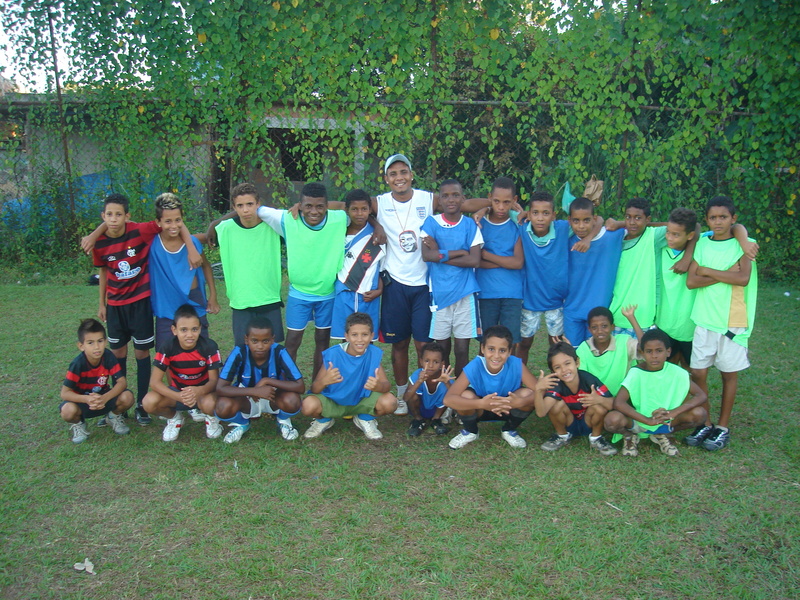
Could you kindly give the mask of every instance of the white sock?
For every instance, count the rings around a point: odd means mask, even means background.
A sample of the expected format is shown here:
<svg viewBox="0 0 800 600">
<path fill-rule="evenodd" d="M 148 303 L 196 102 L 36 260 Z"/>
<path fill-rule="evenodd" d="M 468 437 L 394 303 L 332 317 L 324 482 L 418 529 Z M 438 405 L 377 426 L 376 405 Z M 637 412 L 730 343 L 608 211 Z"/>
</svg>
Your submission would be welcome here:
<svg viewBox="0 0 800 600">
<path fill-rule="evenodd" d="M 403 385 L 397 385 L 397 396 L 398 400 L 403 400 L 403 397 L 407 389 L 409 384 L 407 383 Z"/>
<path fill-rule="evenodd" d="M 571 435 L 568 433 L 564 434 L 558 434 L 561 439 L 566 439 Z"/>
<path fill-rule="evenodd" d="M 590 443 L 595 441 L 601 437 L 600 435 L 596 436 L 589 435 L 588 437 L 590 442 Z"/>
</svg>

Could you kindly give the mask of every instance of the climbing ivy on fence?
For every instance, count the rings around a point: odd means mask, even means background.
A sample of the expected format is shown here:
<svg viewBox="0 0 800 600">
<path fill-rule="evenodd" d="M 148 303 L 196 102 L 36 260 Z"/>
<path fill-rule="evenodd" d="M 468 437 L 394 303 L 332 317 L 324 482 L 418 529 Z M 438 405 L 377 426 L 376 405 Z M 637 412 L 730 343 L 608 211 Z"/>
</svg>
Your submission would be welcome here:
<svg viewBox="0 0 800 600">
<path fill-rule="evenodd" d="M 651 199 L 656 217 L 663 219 L 677 204 L 699 208 L 712 194 L 729 193 L 741 207 L 741 219 L 762 244 L 764 265 L 778 275 L 796 275 L 800 244 L 797 207 L 800 149 L 800 5 L 792 0 L 674 0 L 533 2 L 413 0 L 378 2 L 346 0 L 171 0 L 15 0 L 1 22 L 20 50 L 16 58 L 31 72 L 50 70 L 48 19 L 54 24 L 57 41 L 69 58 L 63 81 L 68 98 L 83 102 L 95 134 L 105 139 L 104 158 L 110 166 L 143 174 L 162 173 L 167 187 L 175 166 L 195 147 L 209 143 L 237 180 L 257 166 L 274 182 L 286 177 L 270 158 L 271 131 L 283 116 L 296 132 L 304 169 L 340 191 L 359 184 L 375 192 L 383 188 L 377 159 L 399 150 L 412 154 L 420 184 L 431 185 L 445 177 L 458 176 L 472 193 L 483 194 L 494 177 L 507 173 L 518 180 L 524 196 L 539 187 L 555 191 L 567 180 L 577 192 L 593 172 L 606 181 L 604 212 L 620 216 L 623 203 L 633 195 Z M 288 184 L 280 189 L 276 203 L 292 199 Z"/>
</svg>

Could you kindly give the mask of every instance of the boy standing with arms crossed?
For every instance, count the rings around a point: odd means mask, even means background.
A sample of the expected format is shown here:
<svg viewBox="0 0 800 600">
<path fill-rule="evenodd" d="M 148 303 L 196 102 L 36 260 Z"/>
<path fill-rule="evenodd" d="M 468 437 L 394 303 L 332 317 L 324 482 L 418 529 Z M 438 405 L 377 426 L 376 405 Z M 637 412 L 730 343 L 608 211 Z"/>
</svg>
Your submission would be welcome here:
<svg viewBox="0 0 800 600">
<path fill-rule="evenodd" d="M 439 191 L 439 202 L 443 209 L 441 214 L 428 217 L 421 228 L 423 260 L 429 265 L 428 282 L 430 290 L 432 318 L 430 336 L 441 344 L 444 350 L 445 363 L 449 363 L 451 336 L 455 337 L 455 375 L 459 375 L 468 361 L 470 339 L 481 334 L 476 296 L 479 289 L 474 269 L 480 264 L 481 249 L 483 242 L 482 234 L 473 220 L 463 216 L 461 210 L 464 199 L 462 188 L 458 181 L 451 179 L 441 183 Z"/>
<path fill-rule="evenodd" d="M 514 351 L 520 340 L 520 328 L 523 299 L 524 271 L 523 247 L 518 226 L 513 217 L 511 211 L 518 201 L 515 183 L 507 177 L 498 177 L 493 184 L 489 194 L 490 210 L 479 222 L 484 243 L 481 252 L 481 260 L 476 275 L 480 290 L 479 299 L 481 325 L 484 330 L 497 324 L 507 326 L 512 333 Z"/>
<path fill-rule="evenodd" d="M 691 317 L 696 326 L 692 344 L 691 368 L 693 378 L 707 396 L 708 390 L 708 368 L 713 365 L 717 367 L 722 377 L 722 394 L 719 420 L 716 427 L 712 426 L 709 415 L 705 423 L 684 439 L 691 446 L 702 446 L 711 452 L 728 446 L 730 439 L 728 426 L 738 386 L 738 372 L 750 366 L 747 351 L 748 341 L 753 329 L 757 292 L 757 270 L 753 261 L 744 254 L 740 245 L 733 235 L 733 228 L 736 223 L 736 208 L 729 197 L 718 196 L 711 199 L 706 206 L 706 221 L 712 232 L 712 237 L 703 236 L 698 242 L 687 279 L 688 287 L 697 291 Z M 704 408 L 710 416 L 710 407 L 707 400 Z"/>
</svg>

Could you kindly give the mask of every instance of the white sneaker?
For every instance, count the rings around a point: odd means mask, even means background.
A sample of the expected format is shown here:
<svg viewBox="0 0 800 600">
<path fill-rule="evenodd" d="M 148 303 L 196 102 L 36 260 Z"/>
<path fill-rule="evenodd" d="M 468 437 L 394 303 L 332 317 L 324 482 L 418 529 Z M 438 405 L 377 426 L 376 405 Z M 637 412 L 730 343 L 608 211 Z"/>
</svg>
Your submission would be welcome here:
<svg viewBox="0 0 800 600">
<path fill-rule="evenodd" d="M 206 427 L 206 434 L 207 438 L 211 439 L 215 439 L 221 436 L 224 430 L 223 426 L 220 423 L 219 419 L 215 416 L 204 415 Z"/>
<path fill-rule="evenodd" d="M 223 440 L 226 443 L 230 444 L 239 441 L 247 430 L 251 427 L 249 422 L 245 424 L 237 425 L 230 431 L 226 434 Z"/>
<path fill-rule="evenodd" d="M 353 424 L 364 433 L 365 437 L 370 440 L 378 440 L 383 438 L 382 434 L 378 429 L 376 419 L 368 420 L 362 420 L 357 416 L 353 416 Z"/>
<path fill-rule="evenodd" d="M 191 408 L 188 412 L 193 421 L 198 423 L 202 423 L 206 421 L 206 416 L 203 412 L 196 408 Z"/>
<path fill-rule="evenodd" d="M 303 437 L 307 439 L 315 438 L 319 437 L 323 433 L 332 427 L 335 421 L 334 419 L 325 422 L 321 422 L 315 419 L 306 431 Z"/>
<path fill-rule="evenodd" d="M 453 420 L 453 411 L 451 407 L 447 407 L 443 413 L 441 417 L 441 422 L 445 425 L 449 425 Z"/>
<path fill-rule="evenodd" d="M 408 415 L 409 413 L 407 404 L 402 398 L 398 396 L 397 403 L 397 407 L 393 414 L 399 416 Z"/>
<path fill-rule="evenodd" d="M 125 424 L 124 419 L 122 415 L 117 415 L 111 412 L 107 413 L 107 422 L 111 427 L 114 433 L 121 435 L 129 434 L 131 429 Z"/>
<path fill-rule="evenodd" d="M 70 425 L 70 430 L 72 434 L 72 442 L 76 444 L 83 443 L 88 437 L 90 435 L 85 422 L 78 422 Z"/>
<path fill-rule="evenodd" d="M 164 429 L 162 435 L 162 440 L 166 442 L 175 441 L 178 437 L 183 421 L 183 413 L 177 410 L 173 418 L 167 419 L 167 424 Z"/>
<path fill-rule="evenodd" d="M 465 430 L 461 430 L 459 434 L 450 440 L 449 447 L 453 449 L 459 449 L 476 440 L 479 438 L 479 434 L 470 432 Z"/>
<path fill-rule="evenodd" d="M 295 440 L 299 437 L 299 433 L 296 428 L 293 427 L 291 420 L 287 419 L 288 420 L 277 420 L 277 427 L 280 434 L 283 439 L 289 441 Z"/>
<path fill-rule="evenodd" d="M 526 448 L 527 444 L 525 440 L 520 436 L 516 430 L 510 431 L 502 431 L 501 435 L 502 439 L 506 441 L 511 447 L 518 448 Z"/>
</svg>

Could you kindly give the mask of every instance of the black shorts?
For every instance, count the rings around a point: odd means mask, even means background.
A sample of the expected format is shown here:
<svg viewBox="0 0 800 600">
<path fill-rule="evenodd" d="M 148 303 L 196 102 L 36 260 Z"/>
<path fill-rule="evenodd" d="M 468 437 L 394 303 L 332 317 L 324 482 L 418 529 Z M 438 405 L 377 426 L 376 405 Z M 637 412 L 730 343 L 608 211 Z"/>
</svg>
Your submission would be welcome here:
<svg viewBox="0 0 800 600">
<path fill-rule="evenodd" d="M 154 329 L 154 320 L 149 296 L 130 304 L 118 306 L 108 305 L 106 310 L 109 347 L 113 350 L 125 347 L 132 338 L 135 348 L 139 350 L 148 350 L 154 347 L 155 340 Z"/>
<path fill-rule="evenodd" d="M 683 356 L 686 363 L 689 364 L 692 354 L 692 341 L 678 341 L 671 337 L 670 338 L 671 357 L 673 357 L 679 353 Z"/>
<path fill-rule="evenodd" d="M 102 416 L 117 409 L 117 396 L 106 403 L 102 409 L 96 410 L 90 409 L 89 405 L 84 403 L 73 403 L 81 409 L 82 420 Z M 59 412 L 63 406 L 72 402 L 63 401 L 59 406 Z"/>
</svg>

